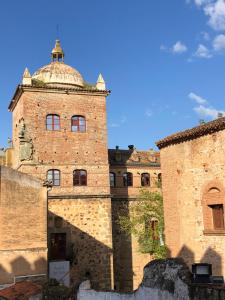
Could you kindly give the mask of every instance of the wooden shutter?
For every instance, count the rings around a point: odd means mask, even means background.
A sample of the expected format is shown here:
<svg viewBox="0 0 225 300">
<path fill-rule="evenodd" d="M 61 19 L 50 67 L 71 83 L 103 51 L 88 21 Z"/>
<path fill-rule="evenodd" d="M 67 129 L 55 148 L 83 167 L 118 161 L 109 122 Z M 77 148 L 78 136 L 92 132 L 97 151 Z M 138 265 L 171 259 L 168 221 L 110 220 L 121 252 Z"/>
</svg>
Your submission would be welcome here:
<svg viewBox="0 0 225 300">
<path fill-rule="evenodd" d="M 213 205 L 212 208 L 213 220 L 215 230 L 216 229 L 220 229 L 224 228 L 224 219 L 223 206 L 222 204 L 220 205 Z"/>
</svg>

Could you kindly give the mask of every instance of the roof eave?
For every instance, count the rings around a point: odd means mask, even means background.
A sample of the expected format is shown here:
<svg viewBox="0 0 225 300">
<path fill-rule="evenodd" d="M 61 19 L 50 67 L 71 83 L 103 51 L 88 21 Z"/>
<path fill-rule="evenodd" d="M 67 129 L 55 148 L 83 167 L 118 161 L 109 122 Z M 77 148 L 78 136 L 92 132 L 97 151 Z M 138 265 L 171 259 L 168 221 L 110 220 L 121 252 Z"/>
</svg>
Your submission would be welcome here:
<svg viewBox="0 0 225 300">
<path fill-rule="evenodd" d="M 191 140 L 196 139 L 203 136 L 217 132 L 225 129 L 225 117 L 222 117 L 207 123 L 203 124 L 200 125 L 184 131 L 178 132 L 165 138 L 160 140 L 155 143 L 159 149 L 165 148 L 166 147 L 184 142 Z"/>
</svg>

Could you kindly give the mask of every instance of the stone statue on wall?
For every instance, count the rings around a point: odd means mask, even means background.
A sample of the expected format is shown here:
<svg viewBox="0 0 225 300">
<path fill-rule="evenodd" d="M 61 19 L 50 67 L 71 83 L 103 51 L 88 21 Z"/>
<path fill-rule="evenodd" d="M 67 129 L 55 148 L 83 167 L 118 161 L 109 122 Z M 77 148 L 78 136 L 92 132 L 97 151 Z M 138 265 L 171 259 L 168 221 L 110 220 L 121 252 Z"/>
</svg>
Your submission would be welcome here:
<svg viewBox="0 0 225 300">
<path fill-rule="evenodd" d="M 33 144 L 32 139 L 31 139 L 27 137 L 26 126 L 23 119 L 22 118 L 19 133 L 18 135 L 19 139 L 20 149 L 19 153 L 19 157 L 21 161 L 29 161 L 33 159 Z"/>
</svg>

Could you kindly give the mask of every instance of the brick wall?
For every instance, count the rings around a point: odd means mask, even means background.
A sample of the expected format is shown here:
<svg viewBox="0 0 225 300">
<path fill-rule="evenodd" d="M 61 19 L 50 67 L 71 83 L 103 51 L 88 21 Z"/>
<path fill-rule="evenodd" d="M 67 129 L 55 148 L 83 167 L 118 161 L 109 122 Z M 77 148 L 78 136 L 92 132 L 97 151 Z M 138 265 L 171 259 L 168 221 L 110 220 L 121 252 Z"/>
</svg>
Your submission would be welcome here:
<svg viewBox="0 0 225 300">
<path fill-rule="evenodd" d="M 225 130 L 215 133 L 206 135 L 199 138 L 166 147 L 161 150 L 161 162 L 164 206 L 166 243 L 169 249 L 171 256 L 182 256 L 190 266 L 193 262 L 203 262 L 212 263 L 214 275 L 225 275 L 224 261 L 225 259 L 224 251 L 225 243 L 225 230 L 215 230 L 207 231 L 209 222 L 212 227 L 212 214 L 205 215 L 205 208 L 209 209 L 204 194 L 211 188 L 217 188 L 224 191 L 225 173 L 225 144 L 224 146 Z M 220 197 L 215 194 L 215 201 L 220 201 Z"/>
<path fill-rule="evenodd" d="M 11 283 L 14 277 L 20 275 L 27 275 L 43 273 L 47 273 L 47 206 L 46 189 L 42 187 L 41 182 L 34 178 L 11 169 L 2 166 L 0 169 L 0 284 Z"/>
</svg>

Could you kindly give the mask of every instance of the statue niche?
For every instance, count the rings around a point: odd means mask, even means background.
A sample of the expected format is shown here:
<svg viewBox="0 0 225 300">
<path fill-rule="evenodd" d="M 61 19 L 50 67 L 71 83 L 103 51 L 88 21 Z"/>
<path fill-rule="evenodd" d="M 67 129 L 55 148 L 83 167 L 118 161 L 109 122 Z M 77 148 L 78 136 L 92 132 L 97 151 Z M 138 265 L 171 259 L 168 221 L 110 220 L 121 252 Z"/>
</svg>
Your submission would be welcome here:
<svg viewBox="0 0 225 300">
<path fill-rule="evenodd" d="M 33 144 L 32 139 L 31 139 L 27 137 L 26 126 L 23 119 L 22 119 L 18 136 L 19 138 L 19 145 L 20 149 L 19 154 L 20 161 L 28 161 L 33 160 Z"/>
</svg>

